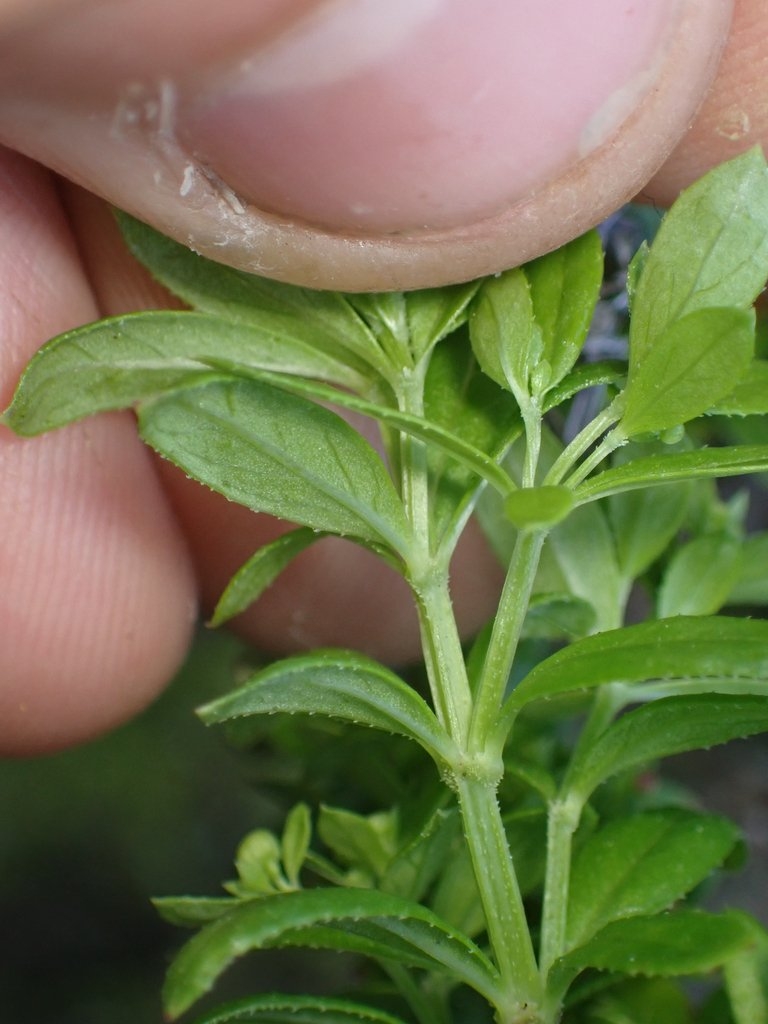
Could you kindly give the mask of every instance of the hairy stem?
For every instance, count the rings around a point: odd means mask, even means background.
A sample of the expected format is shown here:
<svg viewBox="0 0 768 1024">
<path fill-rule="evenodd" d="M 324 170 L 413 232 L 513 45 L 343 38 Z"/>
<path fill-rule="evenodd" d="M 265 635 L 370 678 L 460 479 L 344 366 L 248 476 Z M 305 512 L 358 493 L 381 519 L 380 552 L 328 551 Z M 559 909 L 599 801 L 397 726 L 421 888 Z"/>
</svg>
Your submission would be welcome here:
<svg viewBox="0 0 768 1024">
<path fill-rule="evenodd" d="M 522 629 L 546 534 L 545 530 L 519 531 L 507 574 L 483 667 L 476 691 L 474 712 L 470 732 L 470 751 L 483 751 L 487 745 L 489 737 L 496 732 L 499 714 Z"/>
<path fill-rule="evenodd" d="M 532 941 L 496 795 L 496 783 L 464 777 L 457 780 L 457 792 L 467 842 L 484 911 L 489 938 L 501 977 L 502 989 L 508 994 L 505 1005 L 496 1007 L 499 1024 L 521 1024 L 540 1020 L 540 1009 L 543 996 Z"/>
</svg>

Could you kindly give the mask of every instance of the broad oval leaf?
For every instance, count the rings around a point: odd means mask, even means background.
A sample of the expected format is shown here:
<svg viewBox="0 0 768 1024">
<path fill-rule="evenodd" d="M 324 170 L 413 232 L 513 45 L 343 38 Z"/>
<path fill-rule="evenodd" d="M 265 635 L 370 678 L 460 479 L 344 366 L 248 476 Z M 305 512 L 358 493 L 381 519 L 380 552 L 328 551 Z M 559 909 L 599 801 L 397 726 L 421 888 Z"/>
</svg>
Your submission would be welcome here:
<svg viewBox="0 0 768 1024">
<path fill-rule="evenodd" d="M 446 973 L 454 983 L 465 983 L 493 1002 L 499 997 L 496 969 L 474 943 L 420 904 L 369 889 L 315 889 L 277 895 L 256 901 L 246 901 L 225 916 L 206 926 L 184 946 L 168 972 L 164 994 L 166 1013 L 173 1021 L 211 988 L 221 973 L 237 958 L 252 950 L 290 946 L 318 946 L 386 958 L 403 964 Z"/>
<path fill-rule="evenodd" d="M 260 597 L 263 593 L 295 557 L 326 534 L 305 527 L 292 530 L 260 548 L 240 568 L 230 580 L 218 601 L 210 620 L 210 626 L 217 627 L 242 612 Z"/>
<path fill-rule="evenodd" d="M 318 530 L 355 537 L 386 546 L 406 558 L 410 546 L 409 529 L 403 507 L 380 457 L 367 442 L 340 417 L 317 404 L 254 380 L 226 380 L 164 396 L 139 407 L 139 427 L 144 440 L 191 476 L 242 505 Z"/>
<path fill-rule="evenodd" d="M 630 351 L 634 359 L 644 359 L 657 340 L 673 322 L 696 310 L 711 307 L 750 307 L 763 288 L 768 274 L 768 171 L 763 153 L 755 148 L 711 171 L 682 194 L 664 218 L 649 253 L 645 256 L 633 300 L 630 334 Z"/>
<path fill-rule="evenodd" d="M 609 924 L 584 945 L 568 953 L 553 965 L 547 987 L 553 995 L 561 995 L 580 972 L 588 968 L 630 975 L 661 976 L 680 976 L 706 973 L 725 964 L 728 960 L 753 944 L 755 940 L 755 924 L 744 914 L 732 911 L 717 915 L 695 910 L 681 910 L 655 916 L 629 918 Z"/>
<path fill-rule="evenodd" d="M 642 457 L 620 466 L 603 471 L 587 479 L 575 489 L 577 504 L 583 504 L 604 497 L 650 486 L 655 486 L 686 480 L 743 475 L 768 471 L 768 445 L 740 445 Z"/>
<path fill-rule="evenodd" d="M 743 556 L 743 546 L 741 541 L 726 531 L 699 536 L 676 550 L 665 571 L 658 593 L 657 615 L 661 618 L 679 615 L 711 615 L 722 608 L 740 576 Z"/>
<path fill-rule="evenodd" d="M 226 1004 L 196 1019 L 195 1024 L 404 1024 L 403 1020 L 389 1013 L 360 1003 L 330 997 L 286 995 L 272 993 L 253 996 Z"/>
<path fill-rule="evenodd" d="M 661 698 L 626 713 L 604 731 L 578 761 L 571 762 L 566 789 L 582 803 L 586 802 L 596 787 L 612 776 L 672 755 L 716 745 L 768 731 L 768 696 L 696 693 Z"/>
<path fill-rule="evenodd" d="M 623 414 L 617 429 L 626 437 L 665 430 L 682 424 L 706 412 L 733 389 L 746 374 L 752 360 L 754 345 L 754 311 L 734 308 L 707 308 L 695 311 L 669 325 L 642 359 L 633 359 L 631 348 L 629 375 L 623 397 Z"/>
<path fill-rule="evenodd" d="M 284 659 L 259 672 L 241 688 L 203 707 L 198 713 L 207 724 L 221 723 L 233 719 L 252 715 L 281 713 L 298 714 L 320 714 L 415 739 L 437 762 L 448 762 L 456 756 L 452 742 L 426 703 L 414 690 L 388 669 L 374 661 L 356 653 L 343 651 L 321 651 Z"/>
<path fill-rule="evenodd" d="M 768 621 L 726 617 L 680 617 L 651 621 L 596 634 L 579 640 L 557 652 L 538 664 L 520 683 L 508 699 L 507 710 L 512 712 L 533 701 L 616 682 L 633 683 L 654 680 L 711 681 L 714 690 L 730 681 L 734 689 L 742 680 L 748 687 L 757 681 L 768 692 Z"/>
<path fill-rule="evenodd" d="M 688 893 L 724 862 L 738 840 L 738 829 L 727 819 L 696 813 L 678 807 L 637 814 L 631 817 L 613 820 L 588 837 L 575 856 L 571 874 L 567 922 L 566 949 L 582 945 L 609 922 L 623 918 L 653 914 L 665 910 Z"/>
</svg>

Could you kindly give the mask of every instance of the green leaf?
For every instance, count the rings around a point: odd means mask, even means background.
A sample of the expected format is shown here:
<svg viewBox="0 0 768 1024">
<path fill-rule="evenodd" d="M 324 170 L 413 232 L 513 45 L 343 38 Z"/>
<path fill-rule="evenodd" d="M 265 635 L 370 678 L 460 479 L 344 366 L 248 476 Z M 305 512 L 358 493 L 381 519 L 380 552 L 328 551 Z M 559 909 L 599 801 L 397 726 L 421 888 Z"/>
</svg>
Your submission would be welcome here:
<svg viewBox="0 0 768 1024">
<path fill-rule="evenodd" d="M 533 596 L 529 604 L 523 627 L 522 636 L 527 638 L 560 639 L 572 640 L 592 632 L 595 626 L 595 611 L 593 605 L 584 599 L 565 594 L 540 593 Z"/>
<path fill-rule="evenodd" d="M 417 360 L 422 358 L 440 341 L 455 331 L 468 320 L 469 305 L 481 285 L 481 280 L 469 282 L 447 287 L 414 291 L 405 294 L 406 311 L 412 351 Z"/>
<path fill-rule="evenodd" d="M 574 506 L 573 492 L 564 485 L 522 488 L 509 494 L 505 501 L 505 511 L 512 524 L 519 529 L 550 527 L 562 521 L 570 513 Z"/>
<path fill-rule="evenodd" d="M 287 817 L 281 838 L 281 858 L 286 878 L 292 886 L 298 887 L 300 872 L 308 853 L 312 830 L 310 812 L 308 806 L 304 803 L 299 803 L 292 808 Z"/>
<path fill-rule="evenodd" d="M 661 431 L 680 425 L 706 412 L 720 399 L 732 391 L 749 369 L 754 350 L 754 311 L 729 308 L 707 308 L 697 310 L 670 324 L 643 356 L 635 358 L 630 347 L 630 364 L 626 389 L 623 393 L 623 414 L 617 429 L 626 437 Z"/>
<path fill-rule="evenodd" d="M 308 396 L 321 402 L 333 404 L 369 417 L 384 427 L 390 427 L 416 438 L 458 463 L 475 478 L 477 487 L 485 480 L 505 495 L 516 486 L 506 473 L 482 451 L 467 442 L 464 436 L 443 428 L 434 421 L 365 399 L 318 382 L 257 370 L 251 370 L 236 363 L 212 357 L 208 365 L 226 375 L 264 383 L 299 397 Z"/>
<path fill-rule="evenodd" d="M 239 898 L 229 897 L 162 897 L 152 899 L 152 904 L 164 920 L 174 925 L 182 927 L 198 928 L 225 915 L 241 902 Z"/>
<path fill-rule="evenodd" d="M 499 385 L 512 392 L 520 404 L 532 393 L 532 375 L 541 360 L 543 349 L 541 332 L 535 320 L 529 283 L 523 268 L 516 268 L 485 280 L 478 294 L 469 320 L 471 345 L 481 369 Z"/>
<path fill-rule="evenodd" d="M 743 380 L 727 395 L 716 402 L 714 407 L 708 411 L 713 414 L 731 416 L 768 415 L 768 360 L 756 359 L 751 363 Z"/>
<path fill-rule="evenodd" d="M 617 360 L 604 360 L 599 362 L 579 364 L 567 374 L 559 384 L 548 392 L 542 404 L 542 409 L 545 413 L 571 398 L 579 392 L 588 388 L 609 385 L 617 387 L 625 381 L 627 370 L 627 363 Z"/>
<path fill-rule="evenodd" d="M 414 900 L 421 901 L 430 887 L 443 870 L 455 844 L 460 830 L 458 815 L 455 808 L 447 811 L 440 809 L 433 813 L 414 836 L 402 846 L 389 864 L 379 887 L 383 891 Z M 437 908 L 430 903 L 438 914 Z"/>
<path fill-rule="evenodd" d="M 739 577 L 742 564 L 742 542 L 727 531 L 697 537 L 684 545 L 675 552 L 664 574 L 658 593 L 657 615 L 661 618 L 682 615 L 711 615 L 722 608 Z"/>
<path fill-rule="evenodd" d="M 642 269 L 632 306 L 630 349 L 633 358 L 642 362 L 659 339 L 674 322 L 698 310 L 711 307 L 750 307 L 764 286 L 768 273 L 768 171 L 761 150 L 754 149 L 712 170 L 682 194 L 664 218 Z"/>
<path fill-rule="evenodd" d="M 557 652 L 538 664 L 518 685 L 507 700 L 506 710 L 511 713 L 531 702 L 574 691 L 581 691 L 616 682 L 635 683 L 651 680 L 684 680 L 693 687 L 695 683 L 710 684 L 712 690 L 758 686 L 768 694 L 768 622 L 728 617 L 676 617 L 633 625 L 583 638 Z"/>
<path fill-rule="evenodd" d="M 380 1010 L 359 1003 L 328 997 L 273 994 L 253 996 L 226 1004 L 196 1020 L 195 1024 L 367 1024 L 405 1024 L 402 1020 Z"/>
<path fill-rule="evenodd" d="M 222 381 L 159 398 L 139 408 L 139 427 L 144 440 L 195 478 L 242 505 L 320 530 L 382 544 L 405 557 L 410 543 L 404 510 L 380 457 L 358 433 L 337 415 L 316 404 L 256 381 Z"/>
<path fill-rule="evenodd" d="M 746 915 L 733 911 L 720 914 L 711 914 L 694 910 L 680 910 L 651 917 L 634 917 L 611 923 L 584 945 L 572 951 L 555 963 L 550 975 L 549 989 L 556 994 L 564 991 L 577 974 L 588 968 L 624 974 L 666 977 L 707 973 L 721 966 L 733 956 L 752 944 L 754 933 L 753 926 Z"/>
<path fill-rule="evenodd" d="M 648 812 L 612 821 L 588 837 L 575 856 L 571 874 L 566 941 L 567 948 L 580 946 L 611 921 L 641 915 L 650 915 L 666 909 L 687 894 L 724 861 L 738 840 L 738 831 L 733 824 L 725 819 L 675 808 Z"/>
<path fill-rule="evenodd" d="M 260 548 L 254 554 L 232 577 L 220 598 L 211 617 L 210 626 L 217 627 L 242 612 L 257 600 L 294 558 L 313 543 L 326 535 L 308 528 L 292 530 Z"/>
<path fill-rule="evenodd" d="M 373 890 L 351 889 L 315 889 L 288 893 L 243 903 L 227 915 L 209 924 L 183 948 L 168 972 L 164 996 L 167 1015 L 173 1021 L 210 989 L 221 973 L 237 958 L 254 949 L 309 945 L 372 955 L 407 965 L 446 973 L 452 982 L 470 985 L 492 1002 L 498 997 L 496 972 L 492 964 L 471 940 L 445 925 L 439 917 L 419 904 Z"/>
<path fill-rule="evenodd" d="M 599 295 L 603 277 L 603 251 L 599 233 L 590 231 L 567 244 L 527 264 L 524 269 L 529 282 L 535 320 L 541 330 L 543 345 L 543 358 L 550 367 L 550 377 L 547 388 L 560 383 L 576 362 L 587 336 Z"/>
<path fill-rule="evenodd" d="M 236 855 L 235 863 L 239 878 L 237 882 L 229 883 L 224 887 L 232 894 L 240 897 L 261 896 L 286 888 L 282 872 L 280 844 L 274 834 L 264 829 L 256 829 L 247 834 L 239 844 Z"/>
<path fill-rule="evenodd" d="M 576 597 L 590 604 L 595 612 L 595 629 L 609 629 L 616 625 L 621 613 L 621 601 L 622 585 L 617 563 L 613 539 L 602 508 L 594 506 L 577 508 L 552 530 L 545 548 L 546 558 L 552 557 L 569 591 Z"/>
<path fill-rule="evenodd" d="M 768 604 L 768 531 L 763 531 L 746 537 L 742 544 L 741 571 L 728 596 L 728 604 L 751 605 L 761 605 Z"/>
<path fill-rule="evenodd" d="M 631 580 L 641 575 L 666 549 L 681 527 L 688 508 L 692 484 L 686 480 L 677 484 L 622 493 L 610 496 L 607 505 L 608 516 L 614 538 L 619 569 L 625 580 Z M 615 453 L 619 465 L 624 464 L 632 458 L 638 458 L 637 446 L 632 445 Z M 640 447 L 640 451 L 656 454 L 665 447 L 660 443 Z"/>
<path fill-rule="evenodd" d="M 628 264 L 626 278 L 626 283 L 628 306 L 631 314 L 633 310 L 634 300 L 644 268 L 651 251 L 648 241 L 643 241 Z"/>
<path fill-rule="evenodd" d="M 645 487 L 695 479 L 734 476 L 768 471 L 768 445 L 741 445 L 735 446 L 700 450 L 639 458 L 627 464 L 606 470 L 586 480 L 575 489 L 576 499 L 579 504 L 593 501 L 599 498 Z"/>
<path fill-rule="evenodd" d="M 738 953 L 727 961 L 724 966 L 724 971 L 726 986 L 735 1024 L 768 1024 L 768 936 L 763 928 L 755 921 L 754 925 L 755 943 L 753 947 Z"/>
<path fill-rule="evenodd" d="M 252 715 L 281 713 L 298 714 L 320 714 L 401 735 L 416 741 L 436 759 L 450 761 L 454 754 L 452 743 L 423 699 L 409 686 L 389 670 L 363 655 L 342 651 L 318 651 L 285 659 L 259 672 L 241 688 L 203 707 L 199 713 L 206 725 Z"/>
<path fill-rule="evenodd" d="M 398 817 L 395 811 L 378 812 L 368 815 L 361 815 L 345 809 L 323 805 L 320 810 L 317 825 L 318 835 L 341 863 L 361 871 L 370 877 L 372 881 L 382 879 L 397 851 L 398 829 Z"/>
<path fill-rule="evenodd" d="M 17 432 L 32 436 L 98 412 L 126 408 L 171 389 L 198 384 L 214 376 L 208 358 L 230 359 L 248 367 L 304 375 L 354 388 L 363 386 L 359 374 L 327 353 L 291 336 L 286 330 L 281 333 L 204 314 L 170 310 L 138 313 L 104 320 L 60 335 L 41 348 L 28 364 L 4 420 Z"/>
<path fill-rule="evenodd" d="M 603 732 L 577 762 L 572 762 L 567 788 L 584 804 L 595 788 L 611 776 L 675 754 L 700 749 L 768 731 L 768 695 L 739 695 L 716 693 L 695 693 L 661 698 L 625 714 Z"/>
<path fill-rule="evenodd" d="M 465 336 L 461 333 L 442 342 L 432 353 L 424 387 L 424 410 L 426 420 L 438 428 L 453 432 L 459 424 L 462 440 L 484 454 L 495 463 L 522 429 L 519 411 L 513 399 L 481 371 Z M 458 461 L 448 447 L 428 443 L 430 485 L 433 495 L 432 505 L 436 537 L 449 528 L 454 516 L 461 515 L 465 506 L 470 503 L 483 485 L 467 460 Z"/>
<path fill-rule="evenodd" d="M 119 214 L 118 219 L 125 240 L 132 252 L 161 283 L 195 309 L 236 323 L 254 326 L 275 336 L 287 336 L 354 368 L 364 376 L 369 375 L 370 366 L 386 378 L 391 369 L 375 338 L 344 295 L 333 292 L 301 288 L 243 272 L 200 256 L 142 223 L 124 214 Z"/>
</svg>

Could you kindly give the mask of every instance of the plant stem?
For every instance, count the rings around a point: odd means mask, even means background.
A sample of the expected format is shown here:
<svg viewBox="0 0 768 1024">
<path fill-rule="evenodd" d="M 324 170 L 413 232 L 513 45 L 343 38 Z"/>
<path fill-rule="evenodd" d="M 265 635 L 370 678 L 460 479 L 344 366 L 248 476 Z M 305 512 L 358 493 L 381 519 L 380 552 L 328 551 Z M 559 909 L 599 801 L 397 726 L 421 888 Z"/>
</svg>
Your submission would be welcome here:
<svg viewBox="0 0 768 1024">
<path fill-rule="evenodd" d="M 547 473 L 543 481 L 545 485 L 555 485 L 561 483 L 571 468 L 588 448 L 597 442 L 600 438 L 620 417 L 620 411 L 616 408 L 618 403 L 614 402 L 595 417 L 586 426 L 561 453 Z"/>
<path fill-rule="evenodd" d="M 472 698 L 459 636 L 448 587 L 447 573 L 437 573 L 423 581 L 412 581 L 420 622 L 423 652 L 434 706 L 439 719 L 459 746 L 464 750 L 472 709 Z"/>
<path fill-rule="evenodd" d="M 572 837 L 578 825 L 582 805 L 574 799 L 558 799 L 550 802 L 548 818 L 546 874 L 542 915 L 540 962 L 542 983 L 546 982 L 547 975 L 553 963 L 565 950 L 568 899 L 570 880 Z"/>
<path fill-rule="evenodd" d="M 470 730 L 469 749 L 475 752 L 483 751 L 488 743 L 489 736 L 494 733 L 526 614 L 543 544 L 547 534 L 546 530 L 522 530 L 518 534 L 494 623 L 489 645 L 475 695 L 475 706 Z"/>
<path fill-rule="evenodd" d="M 457 792 L 467 842 L 484 911 L 489 938 L 501 977 L 502 988 L 508 995 L 506 1006 L 496 1006 L 499 1024 L 522 1024 L 539 1020 L 543 995 L 531 938 L 496 795 L 496 783 L 464 777 L 457 779 Z"/>
</svg>

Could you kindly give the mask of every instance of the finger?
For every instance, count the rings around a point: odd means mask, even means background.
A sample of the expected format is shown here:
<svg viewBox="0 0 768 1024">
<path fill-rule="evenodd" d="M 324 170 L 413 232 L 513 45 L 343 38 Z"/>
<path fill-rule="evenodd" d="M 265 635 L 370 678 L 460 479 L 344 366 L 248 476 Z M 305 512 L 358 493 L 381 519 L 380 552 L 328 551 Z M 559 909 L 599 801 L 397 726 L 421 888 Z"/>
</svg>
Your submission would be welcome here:
<svg viewBox="0 0 768 1024">
<path fill-rule="evenodd" d="M 194 589 L 187 556 L 145 453 L 137 440 L 130 417 L 108 415 L 40 438 L 22 440 L 0 426 L 0 580 L 0 753 L 18 754 L 51 750 L 89 737 L 114 725 L 143 707 L 176 670 L 186 650 L 194 613 Z M 49 176 L 17 155 L 0 151 L 0 220 L 3 225 L 3 244 L 0 248 L 0 400 L 5 408 L 19 372 L 36 347 L 50 335 L 97 316 L 97 308 L 79 264 L 78 254 Z"/>
<path fill-rule="evenodd" d="M 737 0 L 731 34 L 714 86 L 707 97 L 692 127 L 661 170 L 643 190 L 643 196 L 665 206 L 670 205 L 682 189 L 698 178 L 710 168 L 741 153 L 754 145 L 768 145 L 768 6 L 764 0 Z"/>
<path fill-rule="evenodd" d="M 173 0 L 86 0 L 8 30 L 0 43 L 0 138 L 211 256 L 256 271 L 306 284 L 344 289 L 409 288 L 475 277 L 525 260 L 577 234 L 636 192 L 660 165 L 691 119 L 716 68 L 731 9 L 728 0 L 646 0 L 641 5 L 592 0 L 567 5 L 558 0 L 421 0 L 253 3 L 235 0 L 213 7 L 205 0 Z"/>
</svg>

